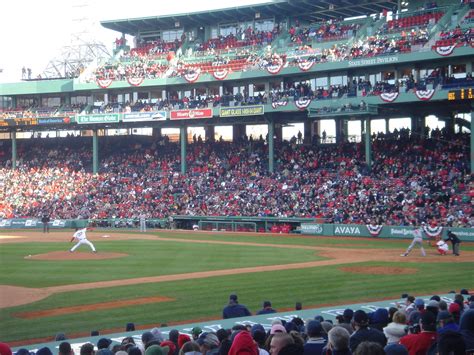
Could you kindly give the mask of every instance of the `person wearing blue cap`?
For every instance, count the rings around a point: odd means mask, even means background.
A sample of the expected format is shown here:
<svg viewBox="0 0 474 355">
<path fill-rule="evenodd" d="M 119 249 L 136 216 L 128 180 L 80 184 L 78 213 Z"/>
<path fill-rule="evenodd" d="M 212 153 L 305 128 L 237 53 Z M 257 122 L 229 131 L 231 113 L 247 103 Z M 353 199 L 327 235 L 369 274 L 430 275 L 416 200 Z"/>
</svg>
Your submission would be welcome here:
<svg viewBox="0 0 474 355">
<path fill-rule="evenodd" d="M 323 349 L 327 344 L 327 340 L 323 336 L 324 331 L 320 322 L 316 320 L 312 320 L 308 322 L 306 327 L 306 331 L 308 339 L 304 346 L 304 355 L 318 355 L 323 354 Z"/>
</svg>

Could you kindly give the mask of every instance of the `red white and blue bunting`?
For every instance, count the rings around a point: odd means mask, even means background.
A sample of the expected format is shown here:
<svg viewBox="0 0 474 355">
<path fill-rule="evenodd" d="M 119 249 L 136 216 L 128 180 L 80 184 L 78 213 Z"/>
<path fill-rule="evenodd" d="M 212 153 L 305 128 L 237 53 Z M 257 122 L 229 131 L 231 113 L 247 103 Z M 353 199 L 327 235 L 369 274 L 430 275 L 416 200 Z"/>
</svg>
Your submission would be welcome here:
<svg viewBox="0 0 474 355">
<path fill-rule="evenodd" d="M 311 69 L 314 64 L 314 61 L 305 61 L 307 60 L 298 62 L 298 66 L 301 71 L 307 71 Z"/>
<path fill-rule="evenodd" d="M 273 63 L 267 66 L 266 69 L 268 72 L 269 73 L 273 75 L 278 74 L 284 66 L 284 63 L 282 59 L 280 58 L 279 57 L 276 63 Z"/>
<path fill-rule="evenodd" d="M 200 69 L 194 69 L 196 70 L 191 70 L 187 73 L 184 76 L 185 80 L 191 83 L 195 82 L 199 77 L 200 75 Z"/>
<path fill-rule="evenodd" d="M 382 93 L 380 96 L 381 99 L 386 102 L 392 102 L 396 100 L 398 98 L 399 94 L 398 92 L 394 93 Z"/>
<path fill-rule="evenodd" d="M 127 80 L 130 85 L 134 86 L 138 86 L 142 84 L 144 80 L 144 78 L 142 77 L 127 77 Z"/>
<path fill-rule="evenodd" d="M 224 80 L 227 76 L 229 72 L 229 70 L 225 68 L 223 69 L 219 69 L 215 71 L 212 72 L 213 77 L 218 80 Z"/>
<path fill-rule="evenodd" d="M 113 80 L 111 79 L 97 79 L 96 81 L 99 87 L 100 87 L 104 89 L 108 87 L 112 84 Z"/>
<path fill-rule="evenodd" d="M 377 237 L 380 233 L 383 227 L 382 225 L 376 225 L 368 224 L 366 226 L 369 232 L 372 236 Z"/>
<path fill-rule="evenodd" d="M 307 108 L 310 104 L 312 100 L 309 98 L 304 97 L 300 97 L 299 99 L 294 102 L 296 107 L 300 110 L 303 110 Z"/>
<path fill-rule="evenodd" d="M 434 89 L 431 89 L 427 90 L 417 90 L 416 89 L 415 94 L 419 100 L 426 101 L 430 100 L 433 96 L 435 91 Z"/>
<path fill-rule="evenodd" d="M 435 47 L 435 52 L 440 55 L 443 56 L 447 56 L 451 55 L 456 47 L 455 43 L 454 45 L 444 46 L 439 46 Z"/>
<path fill-rule="evenodd" d="M 271 103 L 273 109 L 277 109 L 275 108 L 280 107 L 287 106 L 288 102 L 289 101 L 285 101 L 281 100 L 283 101 L 276 101 L 272 102 L 272 105 Z"/>
<path fill-rule="evenodd" d="M 423 228 L 424 231 L 428 237 L 433 238 L 440 236 L 442 231 L 442 227 L 438 226 L 432 227 L 428 225 L 424 225 Z"/>
</svg>

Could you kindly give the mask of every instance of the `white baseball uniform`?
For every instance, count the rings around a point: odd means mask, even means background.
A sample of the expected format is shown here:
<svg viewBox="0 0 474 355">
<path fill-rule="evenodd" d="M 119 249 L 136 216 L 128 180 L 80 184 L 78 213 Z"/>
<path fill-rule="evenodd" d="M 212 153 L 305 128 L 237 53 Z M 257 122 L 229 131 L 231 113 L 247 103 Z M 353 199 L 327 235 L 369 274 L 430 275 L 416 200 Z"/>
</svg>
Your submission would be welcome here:
<svg viewBox="0 0 474 355">
<path fill-rule="evenodd" d="M 74 252 L 81 244 L 86 244 L 91 248 L 93 252 L 97 252 L 94 246 L 91 242 L 87 240 L 87 234 L 86 236 L 87 228 L 77 230 L 72 237 L 77 240 L 77 244 L 73 246 L 70 250 L 70 252 Z"/>
<path fill-rule="evenodd" d="M 413 248 L 417 244 L 420 248 L 422 256 L 426 256 L 425 249 L 424 251 L 423 244 L 422 233 L 423 231 L 421 227 L 420 228 L 414 229 L 412 233 L 414 238 L 404 254 L 401 255 L 403 256 L 407 256 Z"/>
</svg>

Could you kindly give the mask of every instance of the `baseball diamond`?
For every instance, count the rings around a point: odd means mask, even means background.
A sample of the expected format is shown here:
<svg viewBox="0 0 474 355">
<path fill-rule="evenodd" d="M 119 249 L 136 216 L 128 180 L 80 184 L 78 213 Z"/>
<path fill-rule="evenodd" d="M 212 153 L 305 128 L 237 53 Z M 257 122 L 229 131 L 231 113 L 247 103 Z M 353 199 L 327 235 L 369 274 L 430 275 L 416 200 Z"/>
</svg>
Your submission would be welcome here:
<svg viewBox="0 0 474 355">
<path fill-rule="evenodd" d="M 208 0 L 125 4 L 118 0 L 111 7 L 103 2 L 81 5 L 45 0 L 18 9 L 20 2 L 10 2 L 2 26 L 5 52 L 0 70 L 0 355 L 210 355 L 433 354 L 474 354 L 474 182 L 474 93 L 474 0 L 250 0 L 213 2 Z M 40 74 L 36 68 L 61 36 L 72 38 Z M 91 14 L 113 18 L 89 24 Z M 19 77 L 8 83 L 13 69 Z M 55 36 L 41 34 L 53 27 Z M 172 7 L 182 13 L 167 14 Z"/>
<path fill-rule="evenodd" d="M 263 235 L 247 233 L 212 233 L 189 231 L 161 231 L 148 233 L 111 231 L 108 238 L 103 238 L 103 231 L 89 231 L 88 236 L 97 248 L 96 254 L 86 249 L 73 253 L 68 253 L 70 232 L 55 231 L 45 235 L 40 232 L 16 231 L 0 239 L 2 266 L 9 273 L 2 273 L 0 281 L 2 294 L 0 314 L 8 327 L 2 327 L 1 338 L 18 345 L 48 341 L 52 335 L 61 332 L 73 337 L 83 336 L 90 328 L 99 329 L 104 333 L 116 332 L 121 324 L 133 322 L 142 329 L 152 328 L 160 324 L 183 324 L 211 319 L 218 320 L 220 309 L 228 294 L 236 291 L 254 312 L 263 298 L 270 298 L 279 311 L 289 311 L 297 300 L 309 308 L 325 305 L 395 297 L 409 290 L 420 294 L 429 290 L 440 293 L 472 286 L 468 270 L 473 266 L 474 243 L 466 243 L 463 254 L 458 258 L 439 256 L 435 248 L 427 248 L 426 258 L 415 255 L 404 258 L 398 255 L 407 246 L 405 241 L 364 238 L 343 238 L 296 236 L 276 234 Z M 84 315 L 89 321 L 84 325 Z"/>
</svg>

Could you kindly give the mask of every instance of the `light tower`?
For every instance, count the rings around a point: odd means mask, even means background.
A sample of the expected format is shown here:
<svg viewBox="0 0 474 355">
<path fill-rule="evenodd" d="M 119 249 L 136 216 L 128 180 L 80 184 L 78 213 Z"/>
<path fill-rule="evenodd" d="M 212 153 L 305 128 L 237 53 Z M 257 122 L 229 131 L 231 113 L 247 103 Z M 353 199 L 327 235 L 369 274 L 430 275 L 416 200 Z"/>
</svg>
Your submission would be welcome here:
<svg viewBox="0 0 474 355">
<path fill-rule="evenodd" d="M 91 30 L 100 31 L 98 23 L 95 19 L 91 18 L 90 15 L 98 12 L 94 11 L 90 11 L 89 3 L 85 0 L 75 0 L 72 4 L 72 27 L 70 43 L 62 47 L 58 56 L 49 61 L 42 75 L 43 78 L 76 78 L 87 68 L 92 65 L 99 65 L 101 60 L 110 57 L 110 52 L 102 42 L 96 39 L 96 33 L 92 34 Z"/>
</svg>

